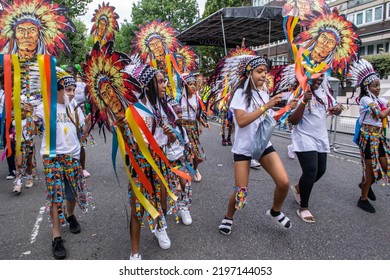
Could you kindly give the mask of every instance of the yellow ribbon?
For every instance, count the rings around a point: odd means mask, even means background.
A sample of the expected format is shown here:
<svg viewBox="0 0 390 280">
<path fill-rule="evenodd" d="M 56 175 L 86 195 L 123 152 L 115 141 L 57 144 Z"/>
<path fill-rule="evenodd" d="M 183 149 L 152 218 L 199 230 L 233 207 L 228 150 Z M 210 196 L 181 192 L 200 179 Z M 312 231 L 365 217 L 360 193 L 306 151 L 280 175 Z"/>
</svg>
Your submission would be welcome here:
<svg viewBox="0 0 390 280">
<path fill-rule="evenodd" d="M 148 162 L 159 177 L 162 183 L 166 189 L 168 194 L 175 202 L 178 198 L 171 192 L 167 183 L 159 168 L 156 164 L 153 158 L 150 153 L 149 149 L 146 144 L 139 128 L 137 124 L 134 120 L 134 118 L 130 108 L 127 108 L 126 113 L 126 118 L 136 141 L 139 147 L 142 154 Z"/>
<path fill-rule="evenodd" d="M 151 203 L 147 200 L 141 192 L 139 188 L 135 183 L 129 170 L 130 169 L 126 167 L 126 172 L 128 177 L 134 193 L 137 198 L 146 211 L 150 214 L 153 219 L 156 219 L 159 215 L 158 211 L 153 207 Z M 117 127 L 116 130 L 118 141 L 118 143 L 121 153 L 124 164 L 126 166 L 126 157 L 124 140 L 120 131 Z"/>
<path fill-rule="evenodd" d="M 14 114 L 16 133 L 16 154 L 17 156 L 20 152 L 21 145 L 22 131 L 21 108 L 21 74 L 20 64 L 19 62 L 18 55 L 16 54 L 12 54 L 12 58 L 14 70 L 14 77 L 13 102 Z"/>
<path fill-rule="evenodd" d="M 171 57 L 168 53 L 165 57 L 166 61 L 167 72 L 169 81 L 172 89 L 172 96 L 176 99 L 177 92 L 176 91 L 176 86 L 173 78 L 172 71 Z"/>
<path fill-rule="evenodd" d="M 42 96 L 44 112 L 45 128 L 46 132 L 46 150 L 45 154 L 49 155 L 50 153 L 50 125 L 49 104 L 47 84 L 45 68 L 45 62 L 44 55 L 42 54 L 38 54 L 37 57 L 40 75 L 42 91 Z"/>
</svg>

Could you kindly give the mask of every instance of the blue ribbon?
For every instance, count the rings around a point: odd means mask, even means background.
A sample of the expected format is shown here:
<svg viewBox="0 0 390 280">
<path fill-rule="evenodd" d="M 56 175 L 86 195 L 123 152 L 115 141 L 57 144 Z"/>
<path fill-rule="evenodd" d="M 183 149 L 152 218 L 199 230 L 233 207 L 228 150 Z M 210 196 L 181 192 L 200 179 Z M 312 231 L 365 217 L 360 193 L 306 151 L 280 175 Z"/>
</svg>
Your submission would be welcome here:
<svg viewBox="0 0 390 280">
<path fill-rule="evenodd" d="M 56 131 L 57 109 L 57 85 L 56 64 L 56 58 L 52 56 L 50 58 L 50 67 L 51 71 L 50 76 L 51 81 L 50 96 L 50 146 L 49 157 L 53 158 L 54 157 L 56 156 Z"/>
</svg>

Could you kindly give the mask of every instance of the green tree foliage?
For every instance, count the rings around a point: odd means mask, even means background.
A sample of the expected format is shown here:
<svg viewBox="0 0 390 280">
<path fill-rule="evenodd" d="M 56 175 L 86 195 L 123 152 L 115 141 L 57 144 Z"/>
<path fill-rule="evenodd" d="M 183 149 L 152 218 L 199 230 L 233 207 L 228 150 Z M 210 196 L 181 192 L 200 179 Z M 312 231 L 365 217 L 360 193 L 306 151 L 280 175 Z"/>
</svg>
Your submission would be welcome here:
<svg viewBox="0 0 390 280">
<path fill-rule="evenodd" d="M 117 51 L 129 54 L 133 51 L 131 51 L 132 45 L 132 41 L 134 37 L 134 32 L 139 29 L 138 28 L 135 24 L 130 23 L 125 20 L 125 22 L 121 25 L 120 30 L 116 35 L 115 41 L 114 44 L 114 49 Z"/>
<path fill-rule="evenodd" d="M 58 65 L 79 64 L 85 60 L 86 54 L 88 50 L 86 44 L 88 35 L 87 34 L 87 29 L 85 24 L 80 20 L 77 19 L 72 21 L 75 24 L 77 32 L 66 32 L 66 35 L 71 43 L 71 54 L 67 56 L 63 54 L 57 59 Z"/>
<path fill-rule="evenodd" d="M 225 56 L 224 49 L 225 48 L 219 47 L 205 46 L 201 46 L 196 48 L 197 52 L 201 58 L 201 66 L 200 71 L 203 75 L 208 76 L 212 73 L 215 68 L 217 63 L 221 59 Z M 245 0 L 207 0 L 205 5 L 205 9 L 202 18 L 205 18 L 222 8 L 229 7 L 237 7 L 251 5 L 251 1 Z"/>
<path fill-rule="evenodd" d="M 385 78 L 385 77 L 390 75 L 390 54 L 386 53 L 387 54 L 380 54 L 365 56 L 364 58 L 372 64 L 375 70 L 380 76 L 381 78 Z"/>
<path fill-rule="evenodd" d="M 132 11 L 132 22 L 136 25 L 143 25 L 148 21 L 152 21 L 158 19 L 171 22 L 174 27 L 181 31 L 182 31 L 194 24 L 197 19 L 198 11 L 198 5 L 196 0 L 174 0 L 176 1 L 168 0 L 142 0 L 136 4 L 133 4 Z"/>
<path fill-rule="evenodd" d="M 92 2 L 94 0 L 53 0 L 53 3 L 57 3 L 66 6 L 69 10 L 67 16 L 71 18 L 75 18 L 75 17 L 83 15 L 87 12 L 87 8 L 88 4 Z"/>
</svg>

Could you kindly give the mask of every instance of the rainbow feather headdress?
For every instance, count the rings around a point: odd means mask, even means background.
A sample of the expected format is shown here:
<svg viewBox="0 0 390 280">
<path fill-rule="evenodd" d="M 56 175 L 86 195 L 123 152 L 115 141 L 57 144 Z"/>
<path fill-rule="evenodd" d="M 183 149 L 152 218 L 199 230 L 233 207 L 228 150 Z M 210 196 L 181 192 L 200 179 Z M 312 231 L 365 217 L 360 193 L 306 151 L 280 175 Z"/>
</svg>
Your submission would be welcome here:
<svg viewBox="0 0 390 280">
<path fill-rule="evenodd" d="M 306 29 L 297 36 L 293 41 L 294 44 L 300 45 L 311 52 L 314 48 L 320 35 L 324 32 L 329 32 L 335 35 L 337 43 L 334 50 L 323 60 L 336 72 L 338 71 L 342 73 L 347 67 L 347 64 L 357 59 L 358 57 L 358 49 L 361 42 L 357 33 L 356 34 L 357 27 L 351 22 L 345 19 L 345 15 L 340 15 L 336 8 L 331 12 L 322 14 L 315 12 L 306 20 L 301 21 L 300 25 Z"/>
<path fill-rule="evenodd" d="M 141 90 L 138 82 L 132 77 L 124 71 L 124 68 L 131 63 L 130 58 L 125 54 L 113 51 L 113 42 L 111 40 L 101 47 L 98 41 L 97 44 L 96 42 L 90 54 L 87 54 L 86 63 L 82 65 L 85 75 L 83 79 L 86 84 L 88 96 L 87 96 L 95 112 L 95 118 L 102 121 L 110 131 L 111 123 L 117 121 L 111 110 L 102 99 L 100 90 L 103 83 L 108 83 L 113 89 L 120 102 L 125 110 L 129 104 L 137 102 L 137 95 Z"/>
<path fill-rule="evenodd" d="M 66 54 L 70 54 L 70 43 L 65 35 L 65 31 L 71 32 L 75 32 L 75 26 L 66 15 L 68 9 L 61 5 L 52 3 L 50 0 L 14 0 L 12 4 L 8 1 L 0 0 L 3 10 L 0 10 L 0 24 L 1 28 L 0 37 L 0 53 L 17 53 L 17 48 L 15 40 L 15 26 L 20 23 L 29 22 L 38 27 L 39 31 L 38 45 L 37 54 L 49 54 L 57 57 L 61 51 Z"/>
<path fill-rule="evenodd" d="M 350 70 L 350 78 L 349 78 L 352 82 L 352 87 L 367 86 L 372 82 L 376 80 L 380 80 L 380 76 L 376 73 L 371 63 L 364 59 L 360 59 L 359 61 L 356 61 L 351 65 Z"/>
<path fill-rule="evenodd" d="M 197 62 L 196 64 L 196 59 L 198 59 L 198 57 L 192 48 L 188 46 L 181 46 L 183 47 L 178 47 L 175 52 L 176 58 L 180 57 L 183 60 L 184 72 L 189 71 L 195 71 L 198 67 Z"/>
<path fill-rule="evenodd" d="M 153 38 L 157 38 L 161 40 L 165 49 L 166 54 L 173 53 L 180 44 L 176 37 L 179 33 L 175 28 L 171 26 L 171 23 L 166 21 L 162 22 L 156 20 L 146 23 L 146 26 L 139 25 L 140 30 L 135 32 L 135 37 L 133 40 L 134 50 L 134 54 L 139 53 L 143 62 L 145 63 L 149 54 L 151 54 L 151 51 L 149 47 L 149 43 Z"/>
<path fill-rule="evenodd" d="M 119 24 L 118 22 L 119 16 L 115 11 L 115 7 L 111 6 L 108 2 L 106 5 L 103 1 L 102 5 L 98 4 L 98 9 L 96 9 L 92 19 L 93 25 L 91 30 L 91 34 L 94 35 L 94 42 L 98 41 L 97 35 L 99 23 L 100 20 L 104 20 L 106 23 L 106 29 L 104 38 L 104 42 L 100 43 L 104 43 L 115 39 L 115 32 L 119 32 Z"/>
</svg>

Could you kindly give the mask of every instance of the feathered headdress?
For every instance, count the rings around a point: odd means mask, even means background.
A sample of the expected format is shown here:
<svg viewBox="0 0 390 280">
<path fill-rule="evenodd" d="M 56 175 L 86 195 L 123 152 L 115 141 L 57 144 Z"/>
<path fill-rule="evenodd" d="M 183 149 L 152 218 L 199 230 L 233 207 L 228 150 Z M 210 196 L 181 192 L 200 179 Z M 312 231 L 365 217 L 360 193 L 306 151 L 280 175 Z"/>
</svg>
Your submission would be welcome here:
<svg viewBox="0 0 390 280">
<path fill-rule="evenodd" d="M 152 67 L 148 64 L 144 64 L 140 59 L 138 55 L 136 55 L 131 57 L 131 64 L 125 67 L 124 71 L 138 81 L 139 84 L 142 88 L 143 89 L 148 86 L 148 85 L 152 79 L 156 76 L 159 71 Z"/>
<path fill-rule="evenodd" d="M 274 77 L 269 73 L 267 73 L 265 79 L 265 85 L 268 92 L 271 93 L 273 90 L 275 84 L 274 81 Z"/>
<path fill-rule="evenodd" d="M 234 92 L 237 88 L 241 81 L 245 78 L 245 74 L 252 71 L 252 70 L 261 65 L 265 65 L 268 67 L 266 60 L 262 56 L 246 55 L 239 55 L 241 56 L 226 57 L 218 63 L 216 68 L 210 78 L 209 83 L 211 87 L 211 92 L 208 100 L 217 96 L 217 100 L 223 98 L 228 92 Z"/>
<path fill-rule="evenodd" d="M 275 83 L 274 92 L 275 94 L 283 92 L 285 92 L 293 90 L 298 86 L 298 82 L 296 78 L 295 68 L 295 64 L 290 64 L 280 69 L 275 75 Z"/>
<path fill-rule="evenodd" d="M 256 55 L 255 51 L 245 47 L 246 46 L 239 47 L 238 45 L 235 50 L 234 48 L 228 55 L 228 57 L 231 57 L 245 55 Z"/>
<path fill-rule="evenodd" d="M 155 38 L 160 39 L 166 52 L 166 54 L 170 52 L 174 52 L 179 45 L 179 41 L 176 37 L 179 33 L 170 23 L 166 21 L 162 22 L 155 20 L 152 22 L 148 22 L 145 26 L 139 25 L 140 30 L 135 32 L 135 38 L 133 39 L 134 51 L 136 53 L 140 53 L 142 61 L 146 62 L 148 56 L 151 52 L 149 45 L 150 41 Z"/>
<path fill-rule="evenodd" d="M 300 25 L 306 29 L 302 32 L 292 42 L 300 45 L 312 52 L 318 42 L 319 37 L 325 32 L 332 34 L 336 40 L 336 47 L 321 61 L 315 61 L 315 64 L 318 64 L 324 60 L 328 65 L 332 67 L 333 71 L 344 71 L 349 63 L 358 57 L 358 50 L 360 43 L 359 35 L 356 32 L 357 29 L 355 25 L 346 19 L 344 15 L 339 15 L 337 9 L 335 9 L 330 13 L 320 14 L 315 12 L 310 16 L 308 20 L 301 21 Z"/>
<path fill-rule="evenodd" d="M 350 70 L 350 79 L 352 82 L 352 87 L 367 86 L 372 82 L 376 80 L 380 80 L 380 76 L 376 73 L 371 63 L 364 59 L 360 59 L 359 61 L 356 61 L 351 65 Z"/>
<path fill-rule="evenodd" d="M 65 35 L 65 31 L 74 32 L 76 28 L 66 15 L 68 9 L 61 5 L 52 3 L 50 0 L 14 0 L 12 4 L 8 1 L 0 0 L 3 10 L 0 11 L 0 24 L 1 28 L 0 37 L 0 53 L 18 53 L 15 36 L 16 31 L 15 29 L 18 24 L 28 22 L 34 24 L 38 29 L 38 43 L 37 54 L 49 54 L 57 57 L 62 50 L 65 54 L 70 54 L 70 45 L 68 40 Z"/>
<path fill-rule="evenodd" d="M 325 1 L 323 0 L 287 0 L 283 7 L 282 11 L 282 15 L 283 17 L 288 16 L 293 16 L 298 17 L 302 20 L 307 19 L 308 16 L 314 11 L 318 12 L 319 13 L 325 13 L 329 12 L 329 8 Z M 285 1 L 283 0 L 277 0 L 280 1 Z"/>
<path fill-rule="evenodd" d="M 124 69 L 131 61 L 129 57 L 125 54 L 113 51 L 113 42 L 109 41 L 100 48 L 99 42 L 96 42 L 90 54 L 87 54 L 86 63 L 82 65 L 85 75 L 83 79 L 86 84 L 87 90 L 87 96 L 96 111 L 95 113 L 97 118 L 103 121 L 110 131 L 110 123 L 108 117 L 109 116 L 113 122 L 116 120 L 111 108 L 105 102 L 101 94 L 101 86 L 106 83 L 112 88 L 122 107 L 126 109 L 129 104 L 137 102 L 137 95 L 141 90 L 138 81 L 125 72 Z"/>
<path fill-rule="evenodd" d="M 175 52 L 176 58 L 181 58 L 183 62 L 184 73 L 186 71 L 193 71 L 197 69 L 198 67 L 196 60 L 198 57 L 192 48 L 188 46 L 184 46 L 182 47 L 178 47 Z"/>
<path fill-rule="evenodd" d="M 118 22 L 119 16 L 115 11 L 115 7 L 109 5 L 109 3 L 105 4 L 103 1 L 102 5 L 98 4 L 98 9 L 96 9 L 92 19 L 93 25 L 91 30 L 91 34 L 94 35 L 94 42 L 98 41 L 99 23 L 102 19 L 106 25 L 103 41 L 105 42 L 109 41 L 114 40 L 115 36 L 115 32 L 119 32 L 119 26 Z"/>
</svg>

